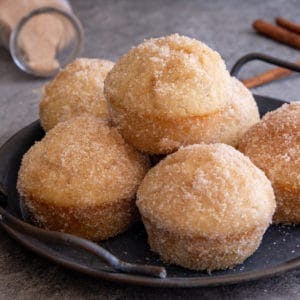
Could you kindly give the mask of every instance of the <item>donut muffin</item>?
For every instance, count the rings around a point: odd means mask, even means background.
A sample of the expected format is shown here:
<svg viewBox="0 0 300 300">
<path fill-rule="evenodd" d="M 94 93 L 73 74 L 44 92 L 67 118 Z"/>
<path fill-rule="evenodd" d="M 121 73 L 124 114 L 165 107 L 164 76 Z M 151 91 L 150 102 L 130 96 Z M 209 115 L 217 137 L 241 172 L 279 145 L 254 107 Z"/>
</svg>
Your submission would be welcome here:
<svg viewBox="0 0 300 300">
<path fill-rule="evenodd" d="M 267 113 L 263 118 L 261 122 L 249 129 L 242 139 L 239 145 L 239 149 L 253 161 L 259 168 L 263 170 L 272 183 L 275 193 L 277 204 L 277 209 L 274 218 L 274 222 L 291 223 L 300 224 L 300 104 L 295 103 L 286 104 L 274 111 Z"/>
<path fill-rule="evenodd" d="M 185 147 L 168 156 L 148 172 L 138 190 L 137 197 L 137 204 L 148 234 L 148 240 L 152 250 L 158 253 L 164 261 L 195 270 L 207 270 L 224 269 L 241 263 L 257 249 L 264 233 L 271 222 L 275 207 L 274 193 L 271 184 L 262 171 L 255 166 L 246 156 L 228 145 L 222 144 L 199 144 Z"/>
<path fill-rule="evenodd" d="M 182 145 L 191 144 L 202 141 L 201 136 L 209 136 L 206 132 L 215 131 L 209 127 L 212 122 L 206 120 L 211 118 L 218 123 L 222 117 L 220 113 L 225 107 L 231 96 L 231 90 L 232 84 L 230 76 L 220 55 L 201 42 L 187 37 L 175 34 L 170 36 L 154 39 L 150 39 L 132 49 L 117 62 L 106 78 L 104 88 L 104 92 L 107 99 L 112 118 L 125 140 L 141 151 L 154 154 L 165 154 L 176 150 Z"/>
<path fill-rule="evenodd" d="M 246 131 L 260 120 L 258 108 L 256 103 L 250 91 L 240 81 L 233 77 L 231 80 L 232 88 L 231 96 L 228 103 L 224 109 L 218 114 L 217 118 L 213 117 L 207 118 L 205 127 L 209 130 L 204 131 L 203 138 L 201 135 L 201 141 L 207 143 L 224 143 L 232 146 L 237 147 L 240 140 Z"/>
<path fill-rule="evenodd" d="M 135 203 L 135 193 L 148 168 L 148 160 L 125 142 L 118 132 L 105 121 L 90 115 L 83 115 L 60 123 L 47 133 L 45 137 L 30 148 L 23 158 L 19 173 L 17 187 L 27 209 L 39 226 L 49 229 L 69 233 L 97 241 L 109 238 L 125 230 L 136 220 L 137 214 Z"/>
<path fill-rule="evenodd" d="M 96 59 L 80 58 L 68 65 L 65 69 L 61 70 L 53 80 L 45 86 L 39 109 L 40 111 L 40 119 L 42 126 L 46 131 L 54 127 L 57 123 L 71 119 L 84 113 L 92 114 L 97 117 L 108 117 L 107 104 L 103 92 L 104 79 L 113 66 L 113 62 L 105 60 Z"/>
</svg>

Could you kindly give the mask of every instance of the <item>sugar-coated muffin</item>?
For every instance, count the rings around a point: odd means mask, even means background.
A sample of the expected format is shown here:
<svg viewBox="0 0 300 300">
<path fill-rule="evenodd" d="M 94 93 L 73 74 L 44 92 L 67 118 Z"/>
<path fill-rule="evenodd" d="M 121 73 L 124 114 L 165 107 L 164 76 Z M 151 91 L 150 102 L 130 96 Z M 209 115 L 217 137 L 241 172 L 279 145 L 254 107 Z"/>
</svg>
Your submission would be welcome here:
<svg viewBox="0 0 300 300">
<path fill-rule="evenodd" d="M 240 139 L 249 128 L 259 121 L 259 112 L 255 101 L 250 91 L 239 81 L 235 78 L 231 78 L 231 91 L 228 102 L 225 106 L 216 113 L 208 114 L 203 116 L 183 119 L 173 119 L 169 118 L 159 119 L 148 118 L 142 117 L 137 114 L 127 112 L 126 117 L 121 112 L 116 114 L 117 124 L 121 125 L 121 131 L 127 138 L 128 142 L 133 144 L 134 146 L 142 151 L 154 154 L 158 154 L 172 152 L 182 146 L 204 142 L 205 143 L 225 143 L 235 147 L 237 146 Z M 113 111 L 117 112 L 117 108 Z"/>
<path fill-rule="evenodd" d="M 260 117 L 257 105 L 251 93 L 240 81 L 233 77 L 232 78 L 232 91 L 231 96 L 227 105 L 218 115 L 218 118 L 207 118 L 207 123 L 206 128 L 211 128 L 215 131 L 202 140 L 200 141 L 207 143 L 215 142 L 216 143 L 224 143 L 232 146 L 237 147 L 240 140 L 246 131 L 260 120 Z"/>
<path fill-rule="evenodd" d="M 239 145 L 239 149 L 253 161 L 259 168 L 263 170 L 272 183 L 275 193 L 277 204 L 277 209 L 274 218 L 274 222 L 291 223 L 300 224 L 300 103 L 292 103 L 290 104 L 285 104 L 277 110 L 268 113 L 263 117 L 262 121 L 248 130 L 242 139 Z"/>
<path fill-rule="evenodd" d="M 152 250 L 158 253 L 164 261 L 197 270 L 207 270 L 224 269 L 241 263 L 257 249 L 264 233 L 271 222 L 276 205 L 273 190 L 270 182 L 262 171 L 255 166 L 247 157 L 229 145 L 221 144 L 200 144 L 185 147 L 168 156 L 148 172 L 138 190 L 137 197 L 137 204 L 148 234 L 148 240 Z"/>
<path fill-rule="evenodd" d="M 91 114 L 97 117 L 108 117 L 107 104 L 103 92 L 104 79 L 113 66 L 113 62 L 106 60 L 97 59 L 79 58 L 60 71 L 54 79 L 45 86 L 39 109 L 40 111 L 40 120 L 43 128 L 47 131 L 54 127 L 57 123 L 71 119 L 84 113 Z"/>
<path fill-rule="evenodd" d="M 73 234 L 97 241 L 109 238 L 125 230 L 136 220 L 137 214 L 135 203 L 135 193 L 148 168 L 148 159 L 125 142 L 116 129 L 110 126 L 107 121 L 88 115 L 83 115 L 60 123 L 51 130 L 47 132 L 45 137 L 39 142 L 35 143 L 24 156 L 20 167 L 17 188 L 29 212 L 33 217 L 37 224 L 47 229 L 65 232 Z"/>
<path fill-rule="evenodd" d="M 123 137 L 140 151 L 155 154 L 165 154 L 174 151 L 182 145 L 191 144 L 201 140 L 201 134 L 205 135 L 205 131 L 210 129 L 205 126 L 206 118 L 220 118 L 219 114 L 225 107 L 231 96 L 231 78 L 220 55 L 201 42 L 178 34 L 174 34 L 169 36 L 148 40 L 133 48 L 118 61 L 105 79 L 104 91 L 112 118 L 118 127 Z"/>
</svg>

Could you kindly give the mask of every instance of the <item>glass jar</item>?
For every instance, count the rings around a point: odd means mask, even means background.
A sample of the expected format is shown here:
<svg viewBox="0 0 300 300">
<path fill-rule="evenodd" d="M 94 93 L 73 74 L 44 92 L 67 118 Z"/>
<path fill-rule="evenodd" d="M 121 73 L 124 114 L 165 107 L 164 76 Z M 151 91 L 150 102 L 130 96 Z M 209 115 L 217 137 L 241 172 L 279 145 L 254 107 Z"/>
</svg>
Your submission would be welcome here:
<svg viewBox="0 0 300 300">
<path fill-rule="evenodd" d="M 2 43 L 9 51 L 16 65 L 22 70 L 34 76 L 45 77 L 53 76 L 64 66 L 76 58 L 82 46 L 83 38 L 83 30 L 80 22 L 74 14 L 68 1 L 62 0 L 21 0 L 16 7 L 13 6 L 13 0 L 4 0 L 1 4 L 8 4 L 2 8 L 2 15 L 0 10 L 0 31 Z M 24 11 L 20 11 L 23 7 Z"/>
</svg>

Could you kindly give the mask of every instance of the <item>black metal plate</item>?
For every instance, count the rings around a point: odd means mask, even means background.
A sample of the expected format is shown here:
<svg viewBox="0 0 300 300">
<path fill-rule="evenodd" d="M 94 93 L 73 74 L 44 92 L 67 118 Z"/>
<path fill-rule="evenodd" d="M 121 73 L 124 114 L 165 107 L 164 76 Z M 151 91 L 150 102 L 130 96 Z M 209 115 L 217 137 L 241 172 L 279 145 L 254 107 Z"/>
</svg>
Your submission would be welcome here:
<svg viewBox="0 0 300 300">
<path fill-rule="evenodd" d="M 147 237 L 142 224 L 137 224 L 131 229 L 125 233 L 100 244 L 124 261 L 148 264 L 163 265 L 167 268 L 168 277 L 163 279 L 119 273 L 114 271 L 96 258 L 82 251 L 64 246 L 42 242 L 23 234 L 14 231 L 0 222 L 5 230 L 15 239 L 31 250 L 53 261 L 71 269 L 100 278 L 120 282 L 150 286 L 173 287 L 191 287 L 215 285 L 233 283 L 267 277 L 300 267 L 300 226 L 271 226 L 266 233 L 259 249 L 248 259 L 242 264 L 232 269 L 223 271 L 216 271 L 211 274 L 204 272 L 197 272 L 175 266 L 169 266 L 160 261 L 157 255 L 151 252 L 147 244 Z M 19 197 L 16 188 L 17 174 L 22 156 L 34 142 L 41 139 L 44 133 L 40 126 L 38 120 L 23 129 L 16 134 L 0 148 L 0 179 L 1 187 L 8 196 L 8 211 L 22 219 Z M 282 105 L 284 101 L 261 96 L 255 96 L 261 115 Z"/>
</svg>

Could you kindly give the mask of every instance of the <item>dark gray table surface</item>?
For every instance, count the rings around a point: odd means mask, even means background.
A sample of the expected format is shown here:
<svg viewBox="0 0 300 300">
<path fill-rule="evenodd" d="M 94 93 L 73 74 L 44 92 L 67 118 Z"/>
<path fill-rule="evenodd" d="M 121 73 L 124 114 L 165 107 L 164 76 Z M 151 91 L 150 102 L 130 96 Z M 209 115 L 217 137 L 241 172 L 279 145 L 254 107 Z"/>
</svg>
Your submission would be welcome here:
<svg viewBox="0 0 300 300">
<path fill-rule="evenodd" d="M 271 0 L 267 1 L 241 1 L 237 0 L 223 1 L 174 1 L 137 1 L 98 1 L 88 0 L 84 1 L 74 0 L 72 4 L 83 24 L 85 31 L 85 45 L 81 56 L 104 58 L 115 60 L 133 46 L 146 38 L 160 36 L 176 32 L 200 39 L 221 53 L 229 69 L 239 57 L 249 52 L 258 51 L 292 61 L 299 60 L 300 52 L 257 35 L 251 28 L 252 21 L 257 18 L 264 18 L 270 21 L 275 17 L 281 15 L 300 22 L 300 1 Z M 142 298 L 146 299 L 165 298 L 175 299 L 179 298 L 226 299 L 300 299 L 300 270 L 268 279 L 230 286 L 179 290 L 147 288 L 121 285 L 89 278 L 64 269 L 30 253 L 9 238 L 5 232 L 0 229 L 0 299 L 11 299 L 51 298 L 55 299 L 100 298 L 118 299 L 129 298 Z M 33 78 L 23 73 L 13 64 L 7 51 L 0 47 L 0 144 L 18 130 L 38 118 L 38 105 L 44 80 Z M 256 89 L 256 93 L 289 100 L 300 100 L 300 76 L 295 74 L 287 79 Z M 241 76 L 249 76 L 262 71 L 270 66 L 261 63 L 253 62 L 242 72 Z"/>
</svg>

